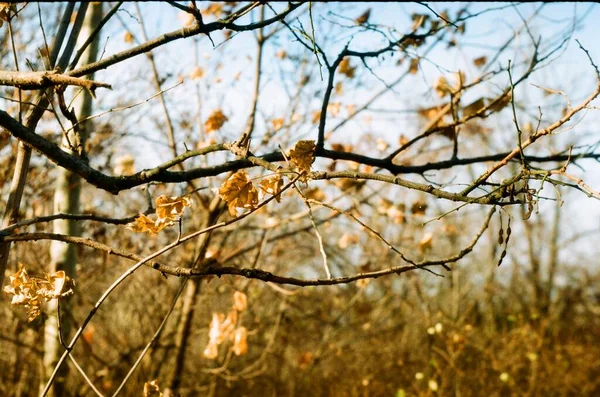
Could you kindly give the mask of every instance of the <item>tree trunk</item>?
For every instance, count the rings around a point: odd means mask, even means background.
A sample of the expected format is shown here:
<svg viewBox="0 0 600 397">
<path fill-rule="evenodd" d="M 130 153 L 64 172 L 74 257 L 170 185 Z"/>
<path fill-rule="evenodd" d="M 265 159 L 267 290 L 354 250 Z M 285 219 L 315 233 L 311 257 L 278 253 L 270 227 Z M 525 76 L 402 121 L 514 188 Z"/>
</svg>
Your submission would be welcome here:
<svg viewBox="0 0 600 397">
<path fill-rule="evenodd" d="M 54 199 L 54 213 L 68 213 L 75 214 L 80 212 L 81 177 L 63 168 L 58 168 Z M 64 349 L 60 342 L 59 336 L 58 301 L 53 299 L 48 306 L 48 318 L 44 327 L 44 355 L 43 360 L 45 385 L 47 378 L 53 371 Z M 69 277 L 76 279 L 77 250 L 76 246 L 53 240 L 50 247 L 50 254 L 51 258 L 50 271 L 64 270 Z M 80 124 L 81 128 L 79 135 L 73 128 L 63 139 L 62 148 L 66 151 L 72 151 L 72 146 L 82 151 L 92 126 L 91 120 Z M 87 15 L 79 37 L 86 40 L 93 30 L 99 23 L 102 17 L 102 2 L 93 2 Z M 79 120 L 90 116 L 92 111 L 92 98 L 88 90 L 83 90 L 74 101 L 74 111 Z M 61 306 L 60 330 L 63 340 L 68 340 L 72 325 L 69 299 L 62 299 Z M 76 236 L 80 234 L 75 220 L 54 220 L 53 225 L 53 233 Z M 51 390 L 51 396 L 62 396 L 69 395 L 69 391 L 65 388 L 68 371 L 68 365 L 63 365 L 57 377 Z M 82 63 L 87 64 L 95 61 L 98 53 L 98 35 L 89 46 L 82 57 Z"/>
</svg>

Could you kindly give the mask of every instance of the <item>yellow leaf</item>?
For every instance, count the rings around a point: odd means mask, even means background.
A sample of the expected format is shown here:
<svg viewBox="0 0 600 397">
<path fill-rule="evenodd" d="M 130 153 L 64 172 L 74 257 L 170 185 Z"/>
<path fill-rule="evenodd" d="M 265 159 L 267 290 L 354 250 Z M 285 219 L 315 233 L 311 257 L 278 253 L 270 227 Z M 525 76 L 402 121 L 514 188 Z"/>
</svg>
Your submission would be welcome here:
<svg viewBox="0 0 600 397">
<path fill-rule="evenodd" d="M 343 86 L 342 82 L 337 82 L 335 86 L 335 94 L 339 95 L 343 94 Z"/>
<path fill-rule="evenodd" d="M 322 190 L 316 187 L 303 191 L 304 196 L 309 199 L 312 199 L 317 201 L 321 201 L 325 200 L 326 196 Z"/>
<path fill-rule="evenodd" d="M 186 207 L 191 206 L 191 201 L 189 197 L 168 197 L 165 195 L 160 195 L 156 200 L 156 212 L 159 219 L 167 220 L 171 221 L 179 219 L 183 213 Z"/>
<path fill-rule="evenodd" d="M 260 187 L 263 192 L 276 196 L 277 203 L 281 201 L 281 197 L 279 194 L 283 185 L 283 180 L 280 174 L 276 174 L 268 178 L 264 179 L 260 182 Z"/>
<path fill-rule="evenodd" d="M 247 297 L 243 292 L 237 291 L 236 291 L 233 296 L 234 300 L 234 306 L 233 304 L 234 309 L 238 311 L 238 312 L 242 312 L 246 310 L 247 306 Z"/>
<path fill-rule="evenodd" d="M 340 62 L 339 67 L 339 71 L 342 75 L 343 74 L 349 78 L 353 78 L 355 75 L 355 70 L 356 68 L 351 66 L 350 61 L 350 59 L 346 57 Z"/>
<path fill-rule="evenodd" d="M 486 56 L 483 56 L 476 58 L 473 60 L 473 64 L 477 67 L 479 68 L 484 67 L 487 62 L 487 58 Z"/>
<path fill-rule="evenodd" d="M 146 397 L 161 397 L 163 396 L 162 392 L 161 392 L 158 384 L 158 380 L 152 380 L 154 381 L 144 383 L 143 396 Z"/>
<path fill-rule="evenodd" d="M 178 18 L 182 24 L 183 27 L 187 27 L 192 25 L 195 21 L 195 17 L 190 13 L 182 11 L 178 14 Z"/>
<path fill-rule="evenodd" d="M 124 42 L 130 44 L 134 42 L 134 38 L 131 32 L 127 31 L 126 31 L 123 38 Z"/>
<path fill-rule="evenodd" d="M 410 65 L 408 71 L 411 74 L 415 74 L 418 72 L 419 66 L 420 58 L 413 58 L 412 60 L 411 58 Z"/>
<path fill-rule="evenodd" d="M 370 17 L 371 10 L 370 8 L 365 11 L 365 12 L 355 19 L 355 23 L 358 25 L 362 25 L 368 22 L 369 17 Z"/>
<path fill-rule="evenodd" d="M 217 18 L 220 16 L 223 11 L 223 4 L 219 2 L 213 2 L 213 3 L 203 10 L 203 13 L 207 15 L 213 15 Z"/>
<path fill-rule="evenodd" d="M 313 124 L 317 124 L 320 120 L 321 116 L 321 111 L 313 111 L 312 114 L 312 122 Z"/>
<path fill-rule="evenodd" d="M 198 79 L 202 78 L 205 74 L 204 70 L 198 66 L 196 66 L 192 71 L 190 74 L 190 78 L 195 80 Z"/>
<path fill-rule="evenodd" d="M 486 106 L 484 98 L 480 98 L 468 105 L 463 108 L 463 117 L 468 117 L 474 114 L 475 114 Z"/>
<path fill-rule="evenodd" d="M 419 242 L 418 245 L 419 250 L 422 252 L 429 250 L 432 248 L 433 234 L 429 232 L 427 232 Z"/>
<path fill-rule="evenodd" d="M 337 117 L 341 109 L 341 103 L 339 102 L 335 102 L 328 104 L 327 109 L 327 110 L 333 117 Z"/>
<path fill-rule="evenodd" d="M 244 327 L 240 327 L 235 330 L 234 335 L 234 341 L 232 350 L 237 357 L 244 354 L 248 352 L 247 335 L 247 329 Z"/>
<path fill-rule="evenodd" d="M 272 119 L 271 122 L 275 130 L 278 130 L 283 127 L 285 121 L 284 118 L 279 118 L 275 119 Z"/>
<path fill-rule="evenodd" d="M 304 174 L 300 179 L 304 182 L 307 180 L 307 177 L 311 170 L 311 167 L 315 160 L 314 153 L 316 146 L 314 140 L 301 140 L 296 143 L 294 149 L 290 150 L 289 156 L 291 161 L 296 167 L 300 172 Z"/>
<path fill-rule="evenodd" d="M 226 181 L 223 184 L 219 190 L 220 197 L 227 202 L 230 215 L 235 217 L 237 215 L 236 208 L 247 208 L 251 209 L 255 208 L 258 202 L 258 192 L 248 177 L 247 173 L 243 169 L 234 174 Z"/>
<path fill-rule="evenodd" d="M 440 98 L 442 98 L 447 95 L 452 93 L 452 90 L 445 77 L 444 76 L 440 76 L 435 82 L 433 87 L 436 92 Z"/>
<path fill-rule="evenodd" d="M 220 129 L 228 119 L 223 113 L 221 109 L 216 109 L 218 110 L 213 111 L 205 123 L 204 127 L 207 134 Z"/>
<path fill-rule="evenodd" d="M 165 227 L 169 225 L 164 222 L 153 221 L 152 219 L 141 213 L 135 220 L 135 221 L 126 225 L 126 228 L 133 231 L 137 233 L 142 232 L 149 232 L 153 234 L 156 234 L 161 231 Z"/>
<path fill-rule="evenodd" d="M 287 52 L 283 49 L 279 49 L 276 54 L 276 57 L 279 59 L 283 60 L 287 58 Z"/>
<path fill-rule="evenodd" d="M 135 168 L 134 164 L 136 159 L 130 154 L 126 154 L 121 156 L 116 159 L 116 165 L 113 170 L 115 175 L 131 175 L 135 173 Z"/>
</svg>

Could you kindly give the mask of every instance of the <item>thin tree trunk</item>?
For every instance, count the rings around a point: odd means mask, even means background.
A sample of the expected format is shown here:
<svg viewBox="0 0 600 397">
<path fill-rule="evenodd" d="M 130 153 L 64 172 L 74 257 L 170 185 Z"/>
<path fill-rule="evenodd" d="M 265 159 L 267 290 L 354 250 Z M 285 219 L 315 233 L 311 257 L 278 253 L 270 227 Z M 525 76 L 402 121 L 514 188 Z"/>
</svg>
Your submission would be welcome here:
<svg viewBox="0 0 600 397">
<path fill-rule="evenodd" d="M 58 168 L 54 199 L 54 213 L 80 213 L 81 177 L 63 168 Z M 48 318 L 44 327 L 44 352 L 43 363 L 45 376 L 43 385 L 46 383 L 46 378 L 53 370 L 64 349 L 61 345 L 59 337 L 58 301 L 53 299 L 48 306 Z M 51 264 L 51 273 L 62 269 L 71 278 L 76 279 L 77 247 L 62 242 L 52 241 L 50 248 Z M 81 124 L 81 129 L 79 135 L 74 128 L 63 138 L 62 147 L 64 151 L 72 151 L 72 146 L 82 151 L 92 126 L 92 121 L 87 121 Z M 80 38 L 86 39 L 99 23 L 102 17 L 102 2 L 93 2 L 80 33 Z M 92 112 L 92 98 L 88 90 L 83 90 L 74 101 L 74 111 L 79 120 L 90 116 Z M 64 340 L 68 340 L 72 326 L 69 313 L 71 309 L 70 299 L 63 299 L 61 303 L 60 331 Z M 53 233 L 78 236 L 80 234 L 76 222 L 72 220 L 54 220 L 53 225 Z M 66 383 L 68 372 L 68 366 L 64 365 L 54 383 L 51 395 L 56 396 L 64 396 L 69 394 Z M 86 64 L 96 61 L 98 50 L 98 35 L 89 46 L 82 57 L 82 62 Z"/>
</svg>

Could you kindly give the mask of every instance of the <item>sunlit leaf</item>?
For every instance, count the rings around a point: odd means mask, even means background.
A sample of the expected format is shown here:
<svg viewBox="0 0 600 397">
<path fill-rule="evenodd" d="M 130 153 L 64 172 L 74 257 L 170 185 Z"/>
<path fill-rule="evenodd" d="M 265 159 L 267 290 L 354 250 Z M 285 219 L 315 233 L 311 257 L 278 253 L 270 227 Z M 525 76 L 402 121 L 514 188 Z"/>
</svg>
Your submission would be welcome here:
<svg viewBox="0 0 600 397">
<path fill-rule="evenodd" d="M 316 146 L 314 140 L 301 140 L 296 143 L 294 149 L 290 150 L 289 156 L 291 161 L 299 171 L 304 174 L 300 179 L 303 181 L 306 181 L 307 177 L 311 170 L 311 166 L 315 160 L 314 153 Z"/>
<path fill-rule="evenodd" d="M 190 78 L 196 80 L 202 78 L 205 74 L 204 70 L 198 66 L 197 67 L 196 65 L 190 74 Z"/>
<path fill-rule="evenodd" d="M 234 302 L 234 306 L 233 304 L 234 309 L 238 311 L 238 312 L 242 312 L 246 310 L 247 306 L 247 296 L 243 292 L 237 291 L 236 291 L 233 296 Z"/>
<path fill-rule="evenodd" d="M 355 23 L 358 25 L 362 25 L 368 22 L 369 17 L 370 17 L 371 10 L 370 8 L 365 11 L 365 12 L 355 19 Z"/>
<path fill-rule="evenodd" d="M 145 382 L 144 384 L 143 395 L 145 397 L 162 397 L 163 395 L 158 384 L 158 380 L 154 380 L 149 382 Z"/>
<path fill-rule="evenodd" d="M 283 185 L 283 180 L 280 174 L 276 174 L 268 178 L 261 180 L 260 185 L 261 190 L 266 193 L 276 196 L 277 203 L 281 201 L 281 196 L 279 194 Z"/>
<path fill-rule="evenodd" d="M 285 121 L 284 118 L 278 118 L 276 119 L 272 119 L 271 121 L 272 125 L 275 130 L 278 130 L 283 127 Z"/>
<path fill-rule="evenodd" d="M 127 31 L 126 31 L 123 38 L 124 42 L 130 44 L 134 42 L 134 38 L 131 32 Z"/>
<path fill-rule="evenodd" d="M 204 125 L 205 130 L 207 134 L 216 131 L 220 129 L 228 119 L 223 113 L 221 109 L 217 109 L 211 113 Z"/>
<path fill-rule="evenodd" d="M 238 356 L 245 354 L 248 350 L 247 337 L 248 335 L 246 327 L 239 327 L 234 331 L 233 338 L 233 345 L 232 349 L 234 354 Z"/>
<path fill-rule="evenodd" d="M 244 170 L 240 170 L 231 176 L 228 180 L 224 182 L 219 190 L 219 194 L 222 199 L 227 202 L 230 215 L 235 217 L 237 215 L 236 208 L 242 208 L 251 209 L 255 208 L 258 203 L 258 192 Z"/>
<path fill-rule="evenodd" d="M 415 74 L 418 72 L 419 68 L 420 58 L 416 57 L 418 58 L 415 58 L 411 59 L 410 64 L 408 71 L 411 74 Z"/>
<path fill-rule="evenodd" d="M 428 231 L 418 243 L 418 247 L 421 252 L 429 251 L 432 247 L 433 238 L 433 234 L 429 232 Z"/>
<path fill-rule="evenodd" d="M 191 206 L 191 202 L 190 198 L 186 196 L 182 197 L 169 197 L 165 195 L 160 195 L 156 200 L 156 213 L 158 218 L 167 220 L 172 221 L 178 220 L 184 212 L 185 208 Z"/>
</svg>

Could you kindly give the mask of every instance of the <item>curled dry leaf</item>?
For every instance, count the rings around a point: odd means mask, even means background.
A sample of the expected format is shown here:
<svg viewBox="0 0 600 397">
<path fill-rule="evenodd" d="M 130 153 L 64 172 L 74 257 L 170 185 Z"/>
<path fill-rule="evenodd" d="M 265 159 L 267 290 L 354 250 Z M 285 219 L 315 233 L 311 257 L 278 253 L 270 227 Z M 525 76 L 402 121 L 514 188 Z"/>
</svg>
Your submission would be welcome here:
<svg viewBox="0 0 600 397">
<path fill-rule="evenodd" d="M 294 149 L 290 150 L 289 156 L 291 161 L 301 174 L 303 172 L 303 176 L 299 179 L 304 182 L 306 181 L 311 170 L 311 167 L 315 160 L 314 153 L 316 146 L 314 140 L 301 140 L 296 143 Z"/>
<path fill-rule="evenodd" d="M 227 202 L 230 215 L 235 217 L 237 215 L 236 208 L 244 208 L 251 209 L 255 208 L 258 203 L 258 192 L 244 170 L 240 170 L 234 174 L 226 181 L 223 184 L 219 190 L 219 194 L 222 199 Z"/>
<path fill-rule="evenodd" d="M 169 197 L 165 195 L 160 195 L 156 200 L 156 212 L 159 219 L 174 221 L 179 219 L 183 213 L 186 207 L 191 206 L 192 202 L 189 197 Z"/>
<path fill-rule="evenodd" d="M 260 187 L 262 191 L 266 194 L 270 194 L 276 197 L 277 202 L 281 202 L 281 197 L 279 194 L 283 185 L 283 180 L 280 174 L 276 174 L 268 178 L 264 179 L 260 182 Z"/>
<path fill-rule="evenodd" d="M 32 321 L 41 314 L 41 306 L 43 302 L 47 302 L 53 299 L 57 299 L 61 297 L 67 296 L 73 293 L 74 281 L 69 278 L 62 270 L 52 274 L 45 274 L 45 278 L 34 277 L 30 277 L 22 264 L 19 263 L 20 269 L 14 274 L 10 276 L 10 281 L 9 285 L 4 287 L 4 292 L 13 295 L 11 305 L 16 306 L 25 306 L 28 310 L 28 321 Z"/>
<path fill-rule="evenodd" d="M 351 79 L 355 76 L 355 72 L 356 68 L 352 66 L 351 66 L 349 58 L 346 57 L 340 62 L 338 71 Z"/>
<path fill-rule="evenodd" d="M 144 384 L 143 395 L 145 397 L 162 397 L 163 395 L 158 384 L 158 380 L 156 379 L 154 380 L 149 382 L 145 382 Z"/>
<path fill-rule="evenodd" d="M 217 109 L 211 113 L 204 125 L 205 130 L 207 134 L 216 131 L 220 129 L 228 119 L 223 113 L 221 109 Z"/>
<path fill-rule="evenodd" d="M 126 228 L 132 231 L 137 233 L 144 232 L 149 232 L 152 234 L 156 234 L 162 230 L 167 224 L 163 222 L 158 222 L 153 220 L 144 214 L 140 214 L 133 222 L 126 225 Z"/>
<path fill-rule="evenodd" d="M 355 19 L 355 23 L 358 25 L 362 25 L 368 22 L 369 17 L 370 17 L 371 10 L 370 8 L 365 11 L 365 12 Z"/>
</svg>

